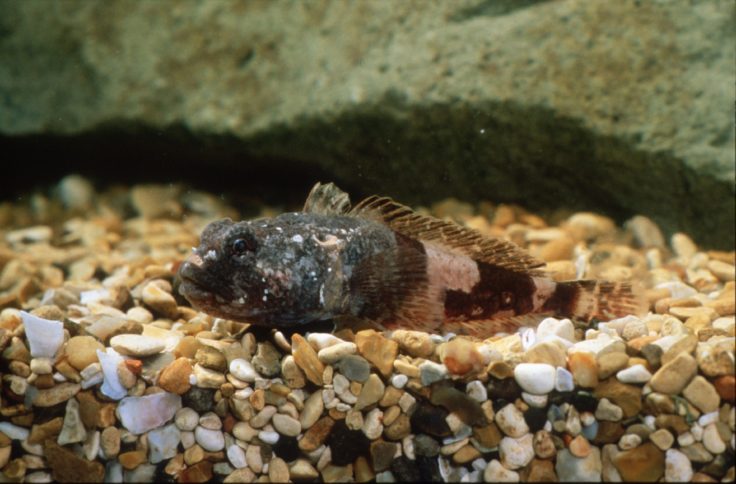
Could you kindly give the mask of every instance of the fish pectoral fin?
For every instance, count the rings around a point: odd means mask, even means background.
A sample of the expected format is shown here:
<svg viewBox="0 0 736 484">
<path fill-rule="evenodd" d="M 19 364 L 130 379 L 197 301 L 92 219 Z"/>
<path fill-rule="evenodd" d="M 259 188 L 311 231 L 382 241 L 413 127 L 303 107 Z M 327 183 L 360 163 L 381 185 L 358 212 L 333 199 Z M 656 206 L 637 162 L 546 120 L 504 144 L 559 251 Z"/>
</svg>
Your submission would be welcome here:
<svg viewBox="0 0 736 484">
<path fill-rule="evenodd" d="M 438 289 L 428 285 L 426 255 L 415 248 L 404 246 L 397 246 L 365 258 L 353 269 L 349 290 L 351 305 L 350 312 L 361 317 L 382 323 L 386 328 L 397 327 L 433 331 L 442 321 L 444 307 Z"/>
<path fill-rule="evenodd" d="M 302 212 L 327 215 L 342 215 L 348 213 L 351 207 L 351 203 L 348 194 L 340 189 L 333 183 L 322 184 L 318 182 L 312 188 L 306 200 Z"/>
<path fill-rule="evenodd" d="M 465 335 L 472 336 L 479 339 L 485 339 L 499 333 L 505 333 L 512 334 L 522 327 L 535 327 L 545 318 L 554 315 L 551 313 L 535 313 L 501 318 L 472 320 L 464 321 L 450 321 L 443 323 L 442 330 L 446 332 L 452 332 L 459 335 Z"/>
<path fill-rule="evenodd" d="M 361 216 L 375 220 L 385 224 L 395 231 L 413 239 L 435 243 L 449 251 L 470 257 L 477 261 L 485 262 L 516 271 L 526 272 L 531 275 L 544 275 L 543 271 L 539 269 L 546 263 L 533 257 L 517 245 L 509 241 L 488 237 L 474 229 L 461 226 L 455 223 L 416 213 L 410 208 L 386 197 L 370 196 L 359 203 L 350 211 L 351 215 Z"/>
</svg>

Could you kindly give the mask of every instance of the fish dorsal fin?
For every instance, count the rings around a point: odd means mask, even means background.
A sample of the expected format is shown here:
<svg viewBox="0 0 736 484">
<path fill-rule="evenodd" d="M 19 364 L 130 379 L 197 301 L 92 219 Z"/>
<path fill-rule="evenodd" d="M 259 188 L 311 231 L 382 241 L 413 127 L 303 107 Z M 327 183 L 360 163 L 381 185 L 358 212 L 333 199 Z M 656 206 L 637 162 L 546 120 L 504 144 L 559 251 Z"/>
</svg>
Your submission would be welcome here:
<svg viewBox="0 0 736 484">
<path fill-rule="evenodd" d="M 348 194 L 340 189 L 333 183 L 323 184 L 319 182 L 314 185 L 309 194 L 303 208 L 303 212 L 327 215 L 342 215 L 347 213 L 351 207 L 351 203 Z"/>
<path fill-rule="evenodd" d="M 350 211 L 351 215 L 362 216 L 382 222 L 397 232 L 414 239 L 436 243 L 453 252 L 468 256 L 475 260 L 506 268 L 510 270 L 529 273 L 531 275 L 542 275 L 543 271 L 539 270 L 545 263 L 531 256 L 515 244 L 511 242 L 484 236 L 476 230 L 430 216 L 420 215 L 408 207 L 398 203 L 387 197 L 370 196 L 362 201 Z"/>
</svg>

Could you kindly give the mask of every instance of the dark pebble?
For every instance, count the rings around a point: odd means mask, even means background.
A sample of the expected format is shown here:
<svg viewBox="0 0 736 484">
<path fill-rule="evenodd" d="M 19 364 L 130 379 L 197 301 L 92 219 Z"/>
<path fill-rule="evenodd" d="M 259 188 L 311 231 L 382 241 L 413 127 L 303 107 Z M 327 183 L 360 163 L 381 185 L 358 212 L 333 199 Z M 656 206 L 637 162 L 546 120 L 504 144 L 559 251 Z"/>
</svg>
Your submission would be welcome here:
<svg viewBox="0 0 736 484">
<path fill-rule="evenodd" d="M 441 444 L 431 436 L 424 434 L 419 434 L 414 436 L 414 444 L 415 454 L 418 456 L 434 457 L 438 455 L 440 450 Z"/>
<path fill-rule="evenodd" d="M 451 435 L 451 431 L 445 419 L 449 413 L 445 409 L 430 404 L 426 402 L 420 402 L 417 406 L 410 419 L 412 430 L 415 434 L 423 433 L 438 437 L 446 437 Z"/>
<path fill-rule="evenodd" d="M 334 365 L 336 369 L 346 377 L 349 381 L 365 382 L 370 375 L 370 363 L 363 357 L 356 355 L 347 355 Z"/>
<path fill-rule="evenodd" d="M 447 386 L 435 386 L 432 391 L 431 400 L 431 404 L 442 406 L 450 412 L 456 413 L 464 423 L 471 426 L 484 425 L 488 423 L 479 402 L 471 398 L 465 393 L 460 391 L 453 387 Z"/>
<path fill-rule="evenodd" d="M 443 482 L 443 480 L 439 470 L 438 458 L 434 457 L 421 456 L 417 455 L 416 458 L 416 462 L 420 475 L 420 480 L 424 482 Z"/>
<path fill-rule="evenodd" d="M 398 483 L 399 482 L 421 482 L 422 480 L 420 470 L 416 462 L 411 460 L 404 456 L 402 456 L 395 459 L 391 464 L 391 470 Z"/>
<path fill-rule="evenodd" d="M 661 366 L 661 359 L 663 352 L 662 348 L 658 345 L 648 344 L 643 347 L 641 351 L 642 355 L 647 361 L 651 367 L 655 370 Z"/>
<path fill-rule="evenodd" d="M 354 462 L 357 457 L 361 455 L 369 456 L 369 452 L 370 440 L 365 436 L 361 430 L 352 430 L 348 429 L 344 419 L 336 421 L 326 442 L 330 446 L 332 454 L 332 462 L 334 465 L 343 466 Z"/>
<path fill-rule="evenodd" d="M 524 414 L 524 418 L 526 422 L 529 427 L 531 432 L 536 432 L 542 429 L 544 425 L 547 420 L 547 413 L 546 409 L 542 408 L 530 407 Z"/>
<path fill-rule="evenodd" d="M 169 461 L 168 459 L 157 464 L 155 469 L 153 482 L 160 483 L 172 484 L 177 482 L 176 478 L 170 475 L 165 472 L 165 468 Z"/>
<path fill-rule="evenodd" d="M 300 450 L 298 447 L 298 443 L 297 438 L 281 435 L 277 443 L 272 446 L 272 449 L 275 454 L 286 462 L 290 462 L 296 459 L 300 456 Z"/>
<path fill-rule="evenodd" d="M 563 403 L 571 403 L 573 398 L 575 394 L 572 391 L 568 392 L 559 392 L 555 391 L 550 394 L 549 398 L 549 402 L 556 405 L 560 405 Z"/>
<path fill-rule="evenodd" d="M 716 455 L 714 460 L 702 467 L 701 471 L 717 479 L 723 478 L 728 470 L 734 463 L 734 452 L 728 448 L 724 453 Z"/>
<path fill-rule="evenodd" d="M 577 409 L 579 413 L 588 412 L 594 413 L 596 409 L 598 404 L 598 400 L 590 394 L 579 392 L 573 397 L 572 402 L 573 406 Z"/>
<path fill-rule="evenodd" d="M 191 389 L 182 395 L 182 405 L 185 407 L 190 407 L 200 414 L 210 411 L 214 406 L 214 401 L 213 401 L 215 390 L 202 388 L 193 385 Z"/>
<path fill-rule="evenodd" d="M 498 379 L 492 377 L 487 385 L 488 397 L 493 400 L 502 399 L 512 402 L 521 396 L 521 388 L 516 382 L 514 378 Z"/>
</svg>

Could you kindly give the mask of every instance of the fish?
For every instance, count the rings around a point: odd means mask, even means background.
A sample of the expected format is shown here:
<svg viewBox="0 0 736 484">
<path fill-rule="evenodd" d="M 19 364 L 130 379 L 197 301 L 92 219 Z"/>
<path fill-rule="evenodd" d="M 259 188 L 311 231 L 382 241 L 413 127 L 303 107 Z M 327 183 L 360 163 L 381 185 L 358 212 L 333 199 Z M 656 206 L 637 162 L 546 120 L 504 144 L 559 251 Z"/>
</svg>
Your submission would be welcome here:
<svg viewBox="0 0 736 484">
<path fill-rule="evenodd" d="M 287 212 L 274 217 L 235 222 L 228 218 L 212 222 L 203 229 L 199 244 L 178 268 L 179 292 L 194 308 L 213 316 L 251 324 L 281 328 L 331 320 L 339 324 L 366 322 L 382 330 L 406 329 L 437 333 L 455 333 L 483 339 L 499 333 L 510 333 L 523 326 L 532 326 L 548 316 L 572 318 L 587 322 L 644 313 L 649 305 L 632 283 L 595 280 L 554 281 L 543 269 L 544 264 L 510 241 L 488 237 L 471 228 L 419 213 L 387 197 L 371 195 L 352 207 L 349 195 L 332 183 L 317 183 L 310 192 L 301 212 Z"/>
</svg>

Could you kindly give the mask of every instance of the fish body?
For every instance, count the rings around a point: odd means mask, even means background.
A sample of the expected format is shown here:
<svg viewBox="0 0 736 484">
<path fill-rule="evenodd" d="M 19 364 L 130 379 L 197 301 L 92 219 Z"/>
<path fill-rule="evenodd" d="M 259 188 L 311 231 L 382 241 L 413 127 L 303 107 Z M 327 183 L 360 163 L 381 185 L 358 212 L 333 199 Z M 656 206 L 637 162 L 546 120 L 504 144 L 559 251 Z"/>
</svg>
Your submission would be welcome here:
<svg viewBox="0 0 736 484">
<path fill-rule="evenodd" d="M 431 217 L 420 215 L 388 198 L 373 196 L 351 208 L 348 196 L 332 184 L 314 186 L 302 212 L 286 213 L 273 218 L 236 222 L 226 219 L 211 223 L 203 231 L 200 244 L 180 267 L 180 293 L 200 310 L 219 317 L 274 327 L 299 325 L 321 320 L 361 319 L 387 329 L 404 328 L 435 332 L 452 332 L 482 337 L 509 331 L 551 314 L 588 320 L 593 317 L 603 319 L 641 312 L 644 304 L 628 284 L 592 281 L 555 282 L 540 269 L 543 264 L 510 242 L 487 238 L 474 230 Z"/>
</svg>

